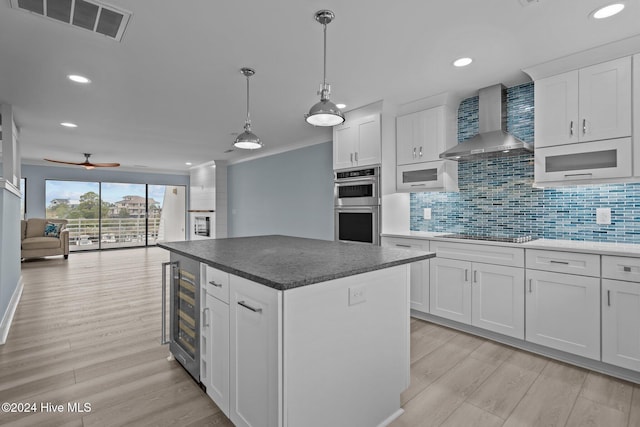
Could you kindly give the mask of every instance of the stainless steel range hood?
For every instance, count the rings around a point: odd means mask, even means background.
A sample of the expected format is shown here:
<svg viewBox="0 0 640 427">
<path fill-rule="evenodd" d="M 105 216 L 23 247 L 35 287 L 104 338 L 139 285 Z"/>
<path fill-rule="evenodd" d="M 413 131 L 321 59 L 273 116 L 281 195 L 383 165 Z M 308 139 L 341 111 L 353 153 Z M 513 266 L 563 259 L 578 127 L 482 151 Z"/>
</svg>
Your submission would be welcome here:
<svg viewBox="0 0 640 427">
<path fill-rule="evenodd" d="M 507 133 L 506 128 L 507 115 L 506 110 L 506 89 L 501 83 L 479 90 L 479 134 L 440 154 L 440 158 L 460 161 L 491 157 L 497 157 L 521 154 L 533 151 L 533 145 L 525 142 Z"/>
</svg>

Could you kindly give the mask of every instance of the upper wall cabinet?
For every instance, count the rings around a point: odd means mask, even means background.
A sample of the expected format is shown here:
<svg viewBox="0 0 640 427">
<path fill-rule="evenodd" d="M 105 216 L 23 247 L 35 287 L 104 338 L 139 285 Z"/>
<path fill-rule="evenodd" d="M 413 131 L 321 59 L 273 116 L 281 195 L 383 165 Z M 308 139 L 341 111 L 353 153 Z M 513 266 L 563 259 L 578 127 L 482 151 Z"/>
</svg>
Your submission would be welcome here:
<svg viewBox="0 0 640 427">
<path fill-rule="evenodd" d="M 448 121 L 447 112 L 444 106 L 433 108 L 397 117 L 396 121 L 397 131 L 396 147 L 397 151 L 397 165 L 402 165 L 440 160 L 439 154 L 455 143 L 454 130 Z"/>
<path fill-rule="evenodd" d="M 439 154 L 456 144 L 456 126 L 453 115 L 444 105 L 400 116 L 396 120 L 396 135 L 397 191 L 402 192 L 433 191 L 458 191 L 457 168 L 457 162 L 439 159 Z"/>
<path fill-rule="evenodd" d="M 574 143 L 627 137 L 631 136 L 631 56 L 615 60 L 535 81 L 535 147 L 539 148 Z"/>
<path fill-rule="evenodd" d="M 334 169 L 341 169 L 359 166 L 365 166 L 381 164 L 381 123 L 379 114 L 375 114 L 364 117 L 348 120 L 344 123 L 333 128 L 333 157 Z"/>
</svg>

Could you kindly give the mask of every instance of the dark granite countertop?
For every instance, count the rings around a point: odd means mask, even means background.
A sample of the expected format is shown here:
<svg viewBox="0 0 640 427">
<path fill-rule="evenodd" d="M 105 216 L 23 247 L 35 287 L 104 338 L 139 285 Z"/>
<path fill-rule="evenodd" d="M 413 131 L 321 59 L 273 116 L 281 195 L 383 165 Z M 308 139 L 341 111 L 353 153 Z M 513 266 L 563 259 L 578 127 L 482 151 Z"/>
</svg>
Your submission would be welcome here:
<svg viewBox="0 0 640 427">
<path fill-rule="evenodd" d="M 173 252 L 190 257 L 218 269 L 279 290 L 285 290 L 423 260 L 435 257 L 435 253 L 431 252 L 311 239 L 277 235 L 248 237 L 200 240 L 179 242 L 159 243 L 158 246 Z"/>
</svg>

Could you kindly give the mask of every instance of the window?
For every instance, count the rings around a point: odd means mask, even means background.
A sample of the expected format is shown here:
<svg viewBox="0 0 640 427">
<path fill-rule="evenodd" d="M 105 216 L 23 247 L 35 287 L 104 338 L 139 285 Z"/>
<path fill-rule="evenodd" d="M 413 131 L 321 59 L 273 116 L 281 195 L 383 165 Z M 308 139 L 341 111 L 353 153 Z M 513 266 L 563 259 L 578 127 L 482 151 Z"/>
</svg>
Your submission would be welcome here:
<svg viewBox="0 0 640 427">
<path fill-rule="evenodd" d="M 185 240 L 185 187 L 123 183 L 110 183 L 46 180 L 45 190 L 46 204 L 46 218 L 67 218 L 70 232 L 70 250 L 74 251 L 154 245 L 160 240 Z M 165 201 L 169 201 L 169 211 L 164 211 Z"/>
</svg>

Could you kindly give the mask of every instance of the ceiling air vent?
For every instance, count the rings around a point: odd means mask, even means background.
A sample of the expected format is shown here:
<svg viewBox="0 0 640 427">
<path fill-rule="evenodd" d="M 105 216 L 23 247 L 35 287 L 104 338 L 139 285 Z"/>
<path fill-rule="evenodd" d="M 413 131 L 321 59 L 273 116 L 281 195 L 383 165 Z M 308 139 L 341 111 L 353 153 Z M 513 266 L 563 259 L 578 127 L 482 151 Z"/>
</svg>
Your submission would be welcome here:
<svg viewBox="0 0 640 427">
<path fill-rule="evenodd" d="M 120 41 L 124 33 L 127 24 L 132 14 L 97 1 L 75 0 L 10 0 L 12 7 L 16 9 L 20 9 L 37 14 L 41 16 L 100 34 L 115 40 Z"/>
</svg>

